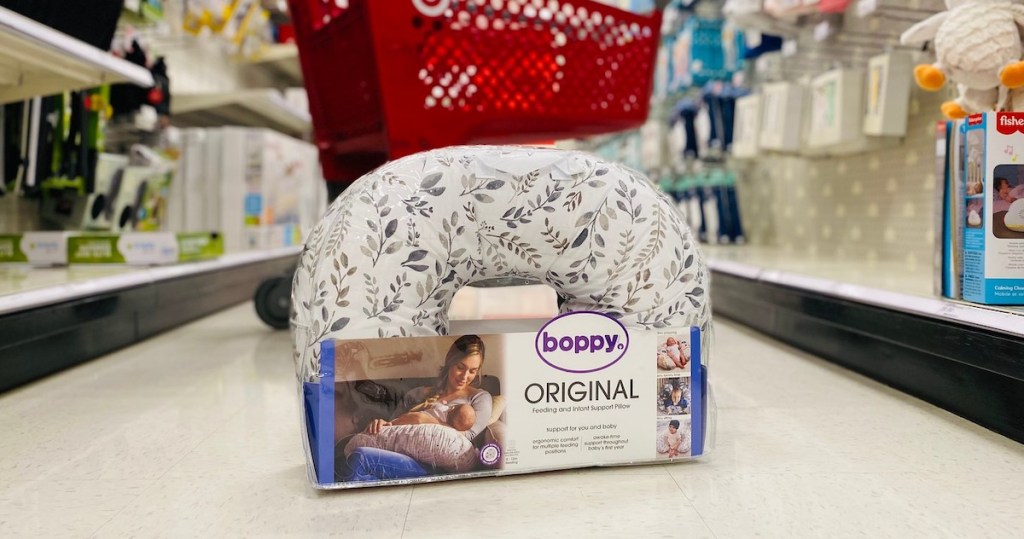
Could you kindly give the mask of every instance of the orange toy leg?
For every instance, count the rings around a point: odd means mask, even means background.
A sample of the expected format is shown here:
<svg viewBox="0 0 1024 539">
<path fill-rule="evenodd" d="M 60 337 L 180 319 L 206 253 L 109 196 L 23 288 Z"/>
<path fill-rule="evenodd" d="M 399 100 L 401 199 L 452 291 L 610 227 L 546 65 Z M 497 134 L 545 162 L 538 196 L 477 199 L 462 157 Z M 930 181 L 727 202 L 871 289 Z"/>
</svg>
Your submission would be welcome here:
<svg viewBox="0 0 1024 539">
<path fill-rule="evenodd" d="M 1005 65 L 1000 71 L 999 76 L 1003 85 L 1011 89 L 1018 88 L 1024 86 L 1024 61 L 1023 61 Z"/>
<path fill-rule="evenodd" d="M 915 67 L 914 72 L 915 79 L 918 85 L 923 89 L 930 91 L 937 91 L 942 88 L 945 83 L 946 78 L 941 70 L 932 65 L 926 65 L 922 64 Z"/>
<path fill-rule="evenodd" d="M 947 118 L 955 120 L 956 119 L 964 119 L 967 115 L 965 110 L 958 104 L 954 101 L 949 101 L 941 104 L 941 111 Z"/>
</svg>

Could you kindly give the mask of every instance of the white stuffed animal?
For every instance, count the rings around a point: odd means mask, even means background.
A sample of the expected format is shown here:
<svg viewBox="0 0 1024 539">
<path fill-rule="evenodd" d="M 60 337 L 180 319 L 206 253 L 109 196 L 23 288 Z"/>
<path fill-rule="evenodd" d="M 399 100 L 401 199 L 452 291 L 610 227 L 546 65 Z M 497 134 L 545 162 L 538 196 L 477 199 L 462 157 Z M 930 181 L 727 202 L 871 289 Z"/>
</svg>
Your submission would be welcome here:
<svg viewBox="0 0 1024 539">
<path fill-rule="evenodd" d="M 934 64 L 916 66 L 914 73 L 918 85 L 925 90 L 938 91 L 949 77 L 956 83 L 959 97 L 942 105 L 942 111 L 948 118 L 962 118 L 968 114 L 1007 108 L 1010 89 L 1024 87 L 1024 63 L 1022 59 L 1021 29 L 1024 25 L 1024 6 L 1016 5 L 1009 0 L 946 0 L 947 11 L 936 14 L 910 28 L 901 35 L 901 44 L 918 44 L 933 39 L 938 61 Z"/>
</svg>

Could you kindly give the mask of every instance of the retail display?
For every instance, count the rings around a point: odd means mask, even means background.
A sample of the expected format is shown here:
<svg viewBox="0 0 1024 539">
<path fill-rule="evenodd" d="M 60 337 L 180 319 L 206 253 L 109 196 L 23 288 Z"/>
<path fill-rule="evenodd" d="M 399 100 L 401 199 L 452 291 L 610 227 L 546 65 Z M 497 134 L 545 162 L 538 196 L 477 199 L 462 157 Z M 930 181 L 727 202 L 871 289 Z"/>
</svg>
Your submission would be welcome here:
<svg viewBox="0 0 1024 539">
<path fill-rule="evenodd" d="M 179 204 L 184 203 L 184 222 L 186 227 L 220 231 L 224 236 L 225 247 L 228 252 L 296 245 L 313 225 L 326 206 L 326 192 L 316 164 L 316 149 L 310 144 L 270 130 L 228 127 L 230 128 L 188 129 L 182 133 L 182 155 L 178 170 L 182 191 L 176 192 Z"/>
<path fill-rule="evenodd" d="M 901 35 L 901 44 L 917 44 L 932 40 L 935 44 L 937 63 L 930 65 L 918 65 L 914 71 L 915 80 L 921 88 L 937 92 L 949 79 L 957 85 L 958 98 L 942 104 L 942 111 L 948 118 L 962 118 L 969 114 L 1000 110 L 1013 110 L 1010 101 L 1010 90 L 1024 86 L 1024 63 L 1022 59 L 1021 29 L 1024 24 L 1024 6 L 1016 5 L 1009 0 L 946 0 L 947 11 L 936 14 L 914 25 Z"/>
<path fill-rule="evenodd" d="M 538 338 L 535 366 L 519 359 L 496 380 L 513 419 L 501 444 L 478 446 L 480 459 L 504 469 L 487 473 L 512 473 L 600 463 L 654 462 L 657 458 L 655 396 L 637 388 L 657 382 L 656 340 L 671 334 L 670 354 L 678 355 L 680 340 L 690 343 L 692 365 L 706 354 L 710 324 L 704 263 L 693 237 L 671 200 L 637 172 L 583 153 L 520 147 L 456 147 L 417 154 L 393 162 L 362 178 L 336 200 L 309 239 L 294 278 L 292 326 L 298 377 L 307 394 L 306 424 L 310 477 L 319 488 L 366 485 L 360 479 L 381 480 L 365 459 L 381 454 L 337 447 L 343 437 L 366 428 L 364 410 L 353 408 L 352 422 L 338 420 L 335 410 L 357 394 L 394 408 L 418 382 L 412 374 L 422 361 L 391 349 L 379 366 L 393 377 L 405 379 L 401 390 L 366 377 L 349 358 L 352 345 L 420 349 L 438 349 L 442 341 L 411 338 L 449 334 L 447 309 L 457 289 L 475 281 L 515 276 L 549 284 L 560 293 L 564 317 L 520 331 L 502 331 L 500 349 L 521 358 Z M 476 415 L 468 438 L 475 439 L 490 423 L 493 408 L 473 406 Z M 569 434 L 573 414 L 586 424 L 607 425 L 598 436 Z M 689 456 L 675 440 L 687 426 L 676 423 L 674 428 L 665 427 L 673 444 L 665 456 Z M 542 407 L 567 407 L 563 416 L 546 427 L 550 434 L 535 438 L 549 419 Z M 396 458 L 404 466 L 420 470 L 408 477 L 421 477 L 426 467 L 414 458 Z M 651 421 L 638 439 L 630 419 L 647 416 Z M 564 335 L 586 328 L 588 353 L 583 354 L 582 339 Z M 702 453 L 704 430 L 690 441 Z M 703 413 L 692 412 L 692 424 L 705 425 Z M 571 452 L 552 451 L 563 443 L 575 443 Z M 706 369 L 694 367 L 701 389 Z M 444 446 L 477 451 L 449 440 Z M 434 421 L 449 423 L 459 418 L 434 416 Z M 426 480 L 452 477 L 430 473 Z M 423 432 L 425 444 L 437 432 Z M 477 374 L 498 373 L 485 366 Z M 594 454 L 591 441 L 605 449 Z M 402 336 L 396 341 L 375 339 Z"/>
<path fill-rule="evenodd" d="M 683 174 L 676 177 L 668 177 L 661 184 L 662 191 L 671 194 L 691 230 L 695 231 L 700 242 L 710 244 L 742 244 L 746 241 L 736 187 L 736 172 L 713 165 L 709 170 Z"/>
<path fill-rule="evenodd" d="M 1024 305 L 1024 228 L 1020 225 L 1024 217 L 1024 204 L 1019 203 L 1024 197 L 1024 163 L 1018 164 L 1019 156 L 1024 154 L 1024 113 L 988 113 L 969 117 L 965 122 L 966 154 L 965 166 L 982 172 L 976 185 L 969 177 L 966 186 L 966 221 L 963 244 L 963 298 L 977 303 L 1011 305 Z"/>
<path fill-rule="evenodd" d="M 734 140 L 734 132 L 736 100 L 749 94 L 747 89 L 718 81 L 708 83 L 702 90 L 703 99 L 708 109 L 708 114 L 710 121 L 710 131 L 708 146 L 713 149 L 719 154 L 730 150 Z"/>
</svg>

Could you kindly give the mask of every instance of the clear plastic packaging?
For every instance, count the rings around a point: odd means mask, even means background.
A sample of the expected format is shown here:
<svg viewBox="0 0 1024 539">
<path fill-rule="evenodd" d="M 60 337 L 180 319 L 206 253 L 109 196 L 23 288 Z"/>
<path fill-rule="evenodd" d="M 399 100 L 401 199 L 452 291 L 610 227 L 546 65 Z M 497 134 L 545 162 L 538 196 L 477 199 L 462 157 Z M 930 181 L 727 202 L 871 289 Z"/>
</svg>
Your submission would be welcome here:
<svg viewBox="0 0 1024 539">
<path fill-rule="evenodd" d="M 356 182 L 334 203 L 309 238 L 294 279 L 292 326 L 297 373 L 304 402 L 303 424 L 311 482 L 321 489 L 434 480 L 580 466 L 658 462 L 658 458 L 682 459 L 706 453 L 713 438 L 713 405 L 706 381 L 710 340 L 709 275 L 697 244 L 675 204 L 640 173 L 585 153 L 521 147 L 455 147 L 418 154 L 389 163 Z M 449 334 L 448 308 L 456 291 L 472 282 L 510 277 L 548 284 L 559 293 L 563 315 L 550 321 L 509 321 L 498 333 L 478 331 L 465 338 L 482 344 L 476 357 Z M 542 444 L 527 431 L 560 414 L 576 420 L 563 424 L 565 429 L 622 413 L 621 421 L 605 421 L 601 436 L 560 434 Z M 438 461 L 408 446 L 408 439 L 386 429 L 400 429 L 476 459 Z M 409 467 L 405 475 L 356 479 L 352 461 L 368 456 L 372 465 Z M 685 423 L 695 425 L 684 453 L 680 444 L 666 457 L 657 451 L 665 436 L 672 442 Z M 660 433 L 628 435 L 629 414 L 648 414 Z M 478 368 L 459 382 L 448 375 L 456 368 Z M 550 464 L 530 451 L 564 443 L 567 448 L 548 448 Z M 472 428 L 455 420 L 463 412 L 473 417 Z M 675 430 L 666 428 L 677 415 Z"/>
</svg>

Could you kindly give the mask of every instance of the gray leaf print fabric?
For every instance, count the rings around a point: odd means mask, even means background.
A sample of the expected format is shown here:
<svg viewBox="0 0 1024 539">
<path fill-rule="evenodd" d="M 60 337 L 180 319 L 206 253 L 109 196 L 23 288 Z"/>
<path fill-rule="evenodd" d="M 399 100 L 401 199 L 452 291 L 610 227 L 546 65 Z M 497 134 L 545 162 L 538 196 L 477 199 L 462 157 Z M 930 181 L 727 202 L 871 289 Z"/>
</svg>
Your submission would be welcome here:
<svg viewBox="0 0 1024 539">
<path fill-rule="evenodd" d="M 643 329 L 701 326 L 706 347 L 710 323 L 708 273 L 696 243 L 677 208 L 640 173 L 582 152 L 520 147 L 449 147 L 396 160 L 361 178 L 331 205 L 321 223 L 311 232 L 294 278 L 292 324 L 297 373 L 302 380 L 315 381 L 319 373 L 317 342 L 330 338 L 447 335 L 449 304 L 458 289 L 477 280 L 511 276 L 526 277 L 550 285 L 568 299 L 561 309 L 603 311 L 629 327 Z"/>
</svg>

